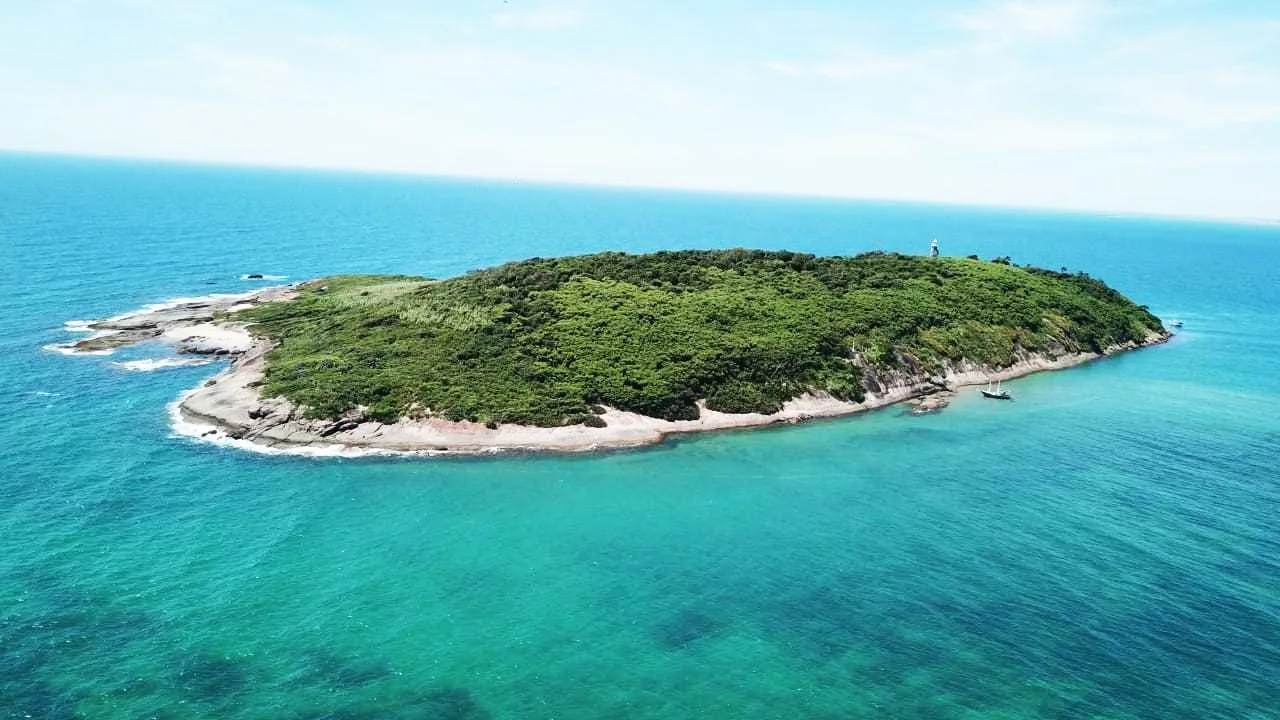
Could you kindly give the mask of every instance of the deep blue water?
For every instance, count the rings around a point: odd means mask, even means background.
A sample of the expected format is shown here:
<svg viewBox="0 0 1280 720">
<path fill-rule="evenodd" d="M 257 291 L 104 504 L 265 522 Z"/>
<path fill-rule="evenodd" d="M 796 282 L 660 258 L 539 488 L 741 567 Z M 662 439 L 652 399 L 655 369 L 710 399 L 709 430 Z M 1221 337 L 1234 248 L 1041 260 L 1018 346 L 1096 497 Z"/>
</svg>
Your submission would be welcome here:
<svg viewBox="0 0 1280 720">
<path fill-rule="evenodd" d="M 0 429 L 0 718 L 1109 718 L 1280 718 L 1280 284 L 1280 227 L 934 206 L 613 190 L 0 155 L 0 395 L 9 401 Z M 252 289 L 240 276 L 255 271 L 298 279 L 343 272 L 413 273 L 441 277 L 512 259 L 601 251 L 740 246 L 843 255 L 876 248 L 923 253 L 936 235 L 945 254 L 1011 255 L 1016 262 L 1088 271 L 1186 328 L 1168 345 L 1009 384 L 1015 403 L 987 403 L 966 394 L 939 416 L 909 418 L 896 409 L 806 426 L 703 436 L 641 451 L 574 457 L 322 460 L 259 456 L 171 437 L 164 406 L 217 367 L 130 372 L 112 363 L 162 352 L 144 347 L 109 357 L 66 357 L 40 348 L 68 340 L 64 321 L 108 316 L 167 298 Z"/>
</svg>

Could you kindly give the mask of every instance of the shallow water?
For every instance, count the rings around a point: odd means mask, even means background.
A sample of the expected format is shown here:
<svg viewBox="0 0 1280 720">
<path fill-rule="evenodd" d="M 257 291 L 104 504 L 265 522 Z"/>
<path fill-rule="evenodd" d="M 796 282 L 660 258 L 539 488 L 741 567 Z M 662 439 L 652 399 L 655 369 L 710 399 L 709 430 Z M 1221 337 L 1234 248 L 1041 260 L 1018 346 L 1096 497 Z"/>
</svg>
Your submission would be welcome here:
<svg viewBox="0 0 1280 720">
<path fill-rule="evenodd" d="M 7 310 L 0 313 L 0 391 L 11 400 L 0 442 L 0 717 L 179 718 L 768 718 L 1271 718 L 1280 706 L 1280 472 L 1276 468 L 1280 390 L 1280 227 L 925 206 L 602 190 L 422 179 L 0 156 L 0 239 Z M 343 272 L 400 272 L 445 276 L 510 259 L 616 249 L 747 246 L 842 254 L 876 248 L 923 252 L 936 234 L 945 254 L 1011 255 L 1015 261 L 1091 272 L 1186 328 L 1168 345 L 1009 384 L 1014 403 L 990 403 L 968 392 L 941 415 L 910 418 L 897 409 L 801 426 L 685 438 L 648 450 L 575 457 L 508 456 L 495 459 L 307 459 L 254 455 L 171 437 L 165 405 L 219 367 L 155 367 L 163 349 L 143 346 L 104 357 L 69 357 L 40 349 L 70 339 L 65 321 L 108 316 L 174 297 L 252 289 L 251 272 L 300 278 Z"/>
</svg>

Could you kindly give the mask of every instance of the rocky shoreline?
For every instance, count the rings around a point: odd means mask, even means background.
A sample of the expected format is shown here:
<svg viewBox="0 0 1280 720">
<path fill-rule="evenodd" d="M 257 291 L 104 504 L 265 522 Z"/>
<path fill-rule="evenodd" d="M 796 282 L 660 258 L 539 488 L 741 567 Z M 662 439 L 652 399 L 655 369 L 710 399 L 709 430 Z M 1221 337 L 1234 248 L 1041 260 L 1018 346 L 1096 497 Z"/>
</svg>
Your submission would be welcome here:
<svg viewBox="0 0 1280 720">
<path fill-rule="evenodd" d="M 266 452 L 319 455 L 398 454 L 484 454 L 508 451 L 580 452 L 656 444 L 673 434 L 800 423 L 811 419 L 847 415 L 908 401 L 911 414 L 936 413 L 947 406 L 959 388 L 1070 367 L 1118 353 L 1168 341 L 1169 334 L 1152 334 L 1143 342 L 1109 348 L 1103 353 L 1064 353 L 1053 357 L 1028 353 L 1006 368 L 992 368 L 965 362 L 951 364 L 944 375 L 926 376 L 897 371 L 886 373 L 867 370 L 867 394 L 864 402 L 856 403 L 810 394 L 788 401 L 778 413 L 720 413 L 703 407 L 697 420 L 667 421 L 607 407 L 599 414 L 602 427 L 582 425 L 552 428 L 445 421 L 441 419 L 405 420 L 387 424 L 367 419 L 359 410 L 337 419 L 312 420 L 283 398 L 263 398 L 260 393 L 270 342 L 251 335 L 245 325 L 220 319 L 227 313 L 264 302 L 287 301 L 296 295 L 295 286 L 279 286 L 235 296 L 213 296 L 170 303 L 78 327 L 95 334 L 70 346 L 75 352 L 96 353 L 147 340 L 174 341 L 178 352 L 230 358 L 230 367 L 177 399 L 169 409 L 177 433 L 210 442 Z"/>
<path fill-rule="evenodd" d="M 1079 353 L 1052 358 L 1030 355 L 1007 368 L 994 369 L 977 366 L 957 366 L 942 377 L 901 376 L 891 379 L 859 404 L 810 394 L 787 402 L 781 411 L 771 414 L 727 414 L 703 408 L 697 420 L 668 421 L 606 407 L 599 416 L 605 427 L 572 426 L 549 428 L 508 425 L 489 427 L 481 423 L 438 420 L 403 420 L 389 425 L 366 419 L 358 412 L 333 420 L 308 420 L 284 399 L 263 399 L 258 392 L 269 346 L 263 342 L 234 360 L 231 367 L 174 404 L 175 420 L 205 440 L 223 440 L 244 447 L 246 443 L 281 452 L 328 454 L 371 452 L 441 454 L 481 454 L 508 451 L 582 452 L 657 444 L 674 434 L 801 423 L 812 419 L 842 416 L 909 401 L 913 415 L 943 410 L 961 387 L 982 385 L 995 380 L 1009 380 L 1038 372 L 1062 369 L 1167 340 L 1167 336 L 1154 336 L 1146 343 L 1108 349 L 1105 354 Z"/>
<path fill-rule="evenodd" d="M 296 295 L 296 285 L 269 287 L 247 293 L 231 294 L 217 294 L 196 298 L 185 298 L 145 307 L 137 311 L 98 321 L 68 323 L 68 330 L 75 332 L 90 332 L 89 336 L 74 342 L 48 348 L 69 354 L 108 354 L 119 348 L 153 340 L 175 342 L 179 353 L 225 356 L 247 352 L 256 341 L 239 325 L 219 321 L 220 316 L 262 303 L 293 299 Z"/>
</svg>

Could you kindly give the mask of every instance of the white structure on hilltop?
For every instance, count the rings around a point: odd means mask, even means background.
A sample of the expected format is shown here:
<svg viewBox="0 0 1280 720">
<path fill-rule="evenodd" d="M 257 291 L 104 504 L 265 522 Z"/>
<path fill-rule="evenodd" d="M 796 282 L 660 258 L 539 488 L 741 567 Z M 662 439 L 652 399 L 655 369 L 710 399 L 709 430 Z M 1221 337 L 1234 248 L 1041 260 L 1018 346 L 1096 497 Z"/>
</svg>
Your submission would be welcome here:
<svg viewBox="0 0 1280 720">
<path fill-rule="evenodd" d="M 930 250 L 930 257 L 939 257 L 939 249 L 938 242 L 936 238 L 931 241 Z"/>
</svg>

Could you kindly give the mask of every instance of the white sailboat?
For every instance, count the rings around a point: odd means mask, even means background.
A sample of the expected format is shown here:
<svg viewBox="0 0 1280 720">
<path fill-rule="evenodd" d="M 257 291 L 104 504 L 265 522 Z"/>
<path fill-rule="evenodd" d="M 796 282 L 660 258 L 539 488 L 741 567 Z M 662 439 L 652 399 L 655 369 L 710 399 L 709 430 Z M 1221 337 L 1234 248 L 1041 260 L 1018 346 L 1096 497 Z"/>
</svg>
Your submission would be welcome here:
<svg viewBox="0 0 1280 720">
<path fill-rule="evenodd" d="M 1006 400 L 1012 399 L 1008 392 L 1002 390 L 1000 380 L 993 385 L 989 380 L 988 386 L 981 390 L 982 395 L 987 398 L 993 399 Z"/>
</svg>

